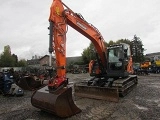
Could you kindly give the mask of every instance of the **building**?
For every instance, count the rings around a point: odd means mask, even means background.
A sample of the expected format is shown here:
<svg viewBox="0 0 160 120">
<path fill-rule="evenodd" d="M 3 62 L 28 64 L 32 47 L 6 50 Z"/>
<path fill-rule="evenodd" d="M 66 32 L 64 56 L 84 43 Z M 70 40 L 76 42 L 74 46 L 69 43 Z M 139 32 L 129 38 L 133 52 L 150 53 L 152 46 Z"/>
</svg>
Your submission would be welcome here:
<svg viewBox="0 0 160 120">
<path fill-rule="evenodd" d="M 31 60 L 27 60 L 27 63 L 28 67 L 32 68 L 45 69 L 46 66 L 49 66 L 49 55 L 44 55 L 43 57 L 39 57 L 39 59 L 36 55 L 36 57 L 32 57 L 32 59 Z M 52 65 L 54 65 L 54 63 L 55 59 L 53 57 L 52 61 Z"/>
<path fill-rule="evenodd" d="M 49 55 L 46 55 L 42 57 L 39 59 L 40 66 L 49 66 Z"/>
<path fill-rule="evenodd" d="M 37 57 L 32 57 L 32 59 L 31 60 L 27 60 L 27 64 L 29 68 L 33 68 L 45 70 L 46 66 L 49 66 L 49 55 L 44 55 L 44 56 L 39 58 Z M 80 60 L 81 60 L 81 56 L 77 56 L 79 57 L 67 57 L 66 59 L 67 63 L 66 67 L 67 66 L 72 63 L 74 64 L 76 62 Z M 55 60 L 55 58 L 52 58 L 52 66 L 55 66 L 56 65 Z"/>
<path fill-rule="evenodd" d="M 40 64 L 39 59 L 30 59 L 32 60 L 27 60 L 27 66 L 31 68 L 39 68 L 40 66 Z"/>
<path fill-rule="evenodd" d="M 147 58 L 151 60 L 152 62 L 155 58 L 159 58 L 160 60 L 160 52 L 155 52 L 157 53 L 150 53 L 145 55 L 145 58 Z"/>
</svg>

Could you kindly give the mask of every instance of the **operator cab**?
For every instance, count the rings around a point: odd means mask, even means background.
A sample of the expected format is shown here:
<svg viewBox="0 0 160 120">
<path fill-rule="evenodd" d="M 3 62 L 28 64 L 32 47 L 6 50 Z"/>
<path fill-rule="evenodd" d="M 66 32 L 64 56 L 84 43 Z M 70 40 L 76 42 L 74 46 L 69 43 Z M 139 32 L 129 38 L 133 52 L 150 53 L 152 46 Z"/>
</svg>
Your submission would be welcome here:
<svg viewBox="0 0 160 120">
<path fill-rule="evenodd" d="M 107 62 L 108 60 L 107 67 L 107 75 L 110 77 L 126 77 L 130 74 L 127 71 L 127 66 L 130 55 L 131 57 L 130 46 L 128 44 L 122 43 L 121 44 L 115 45 L 113 45 L 109 47 L 108 48 L 107 57 L 108 55 Z"/>
</svg>

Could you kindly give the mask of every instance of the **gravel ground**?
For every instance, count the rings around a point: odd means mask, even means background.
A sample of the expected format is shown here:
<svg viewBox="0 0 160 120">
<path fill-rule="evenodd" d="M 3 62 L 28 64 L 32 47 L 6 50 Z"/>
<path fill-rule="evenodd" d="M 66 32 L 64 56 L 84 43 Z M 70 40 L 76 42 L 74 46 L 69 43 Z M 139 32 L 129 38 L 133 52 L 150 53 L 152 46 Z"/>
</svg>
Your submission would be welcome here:
<svg viewBox="0 0 160 120">
<path fill-rule="evenodd" d="M 84 98 L 75 97 L 73 96 L 75 103 L 82 111 L 82 112 L 69 118 L 66 118 L 66 120 L 160 120 L 160 74 L 150 74 L 152 75 L 144 76 L 138 76 L 139 83 L 138 84 L 128 95 L 120 99 L 118 103 L 110 102 L 101 100 L 97 100 Z M 30 101 L 32 93 L 31 91 L 25 91 L 25 95 L 22 97 L 5 97 L 1 95 L 0 96 L 0 120 L 64 120 L 53 115 L 46 112 L 40 110 L 32 106 Z M 74 82 L 81 80 L 87 79 L 89 78 L 89 74 L 67 74 L 67 75 L 72 86 Z"/>
</svg>

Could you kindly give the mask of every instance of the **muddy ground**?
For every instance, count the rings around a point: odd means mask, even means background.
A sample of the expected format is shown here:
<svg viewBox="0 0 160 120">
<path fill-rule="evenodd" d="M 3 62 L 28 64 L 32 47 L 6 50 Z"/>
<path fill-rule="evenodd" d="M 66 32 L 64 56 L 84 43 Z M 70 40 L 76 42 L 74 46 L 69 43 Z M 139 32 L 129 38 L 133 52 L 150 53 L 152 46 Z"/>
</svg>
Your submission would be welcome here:
<svg viewBox="0 0 160 120">
<path fill-rule="evenodd" d="M 120 99 L 118 103 L 104 101 L 102 100 L 98 100 L 83 98 L 77 98 L 73 96 L 75 103 L 82 111 L 82 112 L 69 118 L 66 118 L 66 120 L 160 120 L 160 74 L 150 74 L 152 75 L 144 76 L 138 76 L 138 77 L 139 82 L 135 89 L 132 91 L 126 96 Z M 61 120 L 61 118 L 59 118 L 49 113 L 40 110 L 32 106 L 30 100 L 32 94 L 33 93 L 29 91 L 25 91 L 25 95 L 22 97 L 5 97 L 1 95 L 0 96 L 0 120 Z M 86 79 L 90 77 L 89 76 L 88 74 L 67 74 L 70 83 L 78 81 L 82 79 Z"/>
</svg>

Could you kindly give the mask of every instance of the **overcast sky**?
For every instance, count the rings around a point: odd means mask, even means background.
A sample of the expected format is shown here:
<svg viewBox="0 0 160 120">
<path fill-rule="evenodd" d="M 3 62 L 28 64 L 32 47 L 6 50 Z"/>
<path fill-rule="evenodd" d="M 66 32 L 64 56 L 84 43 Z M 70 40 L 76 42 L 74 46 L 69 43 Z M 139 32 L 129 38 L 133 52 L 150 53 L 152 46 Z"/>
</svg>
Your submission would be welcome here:
<svg viewBox="0 0 160 120">
<path fill-rule="evenodd" d="M 100 31 L 106 42 L 108 42 L 111 40 L 116 41 L 119 39 L 127 39 L 132 40 L 135 34 L 139 37 L 144 45 L 145 50 L 146 48 L 145 54 L 150 53 L 156 52 L 160 52 L 160 0 L 61 0 L 76 13 L 81 13 L 85 20 L 94 25 Z M 2 53 L 5 45 L 10 45 L 12 54 L 17 54 L 19 59 L 25 58 L 26 59 L 31 59 L 35 55 L 42 56 L 49 53 L 48 52 L 49 37 L 48 34 L 49 32 L 47 28 L 49 24 L 48 20 L 50 12 L 50 7 L 53 0 L 0 0 L 0 53 Z M 83 51 L 83 49 L 89 46 L 90 41 L 82 35 L 70 27 L 67 33 L 67 56 L 80 56 Z"/>
</svg>

